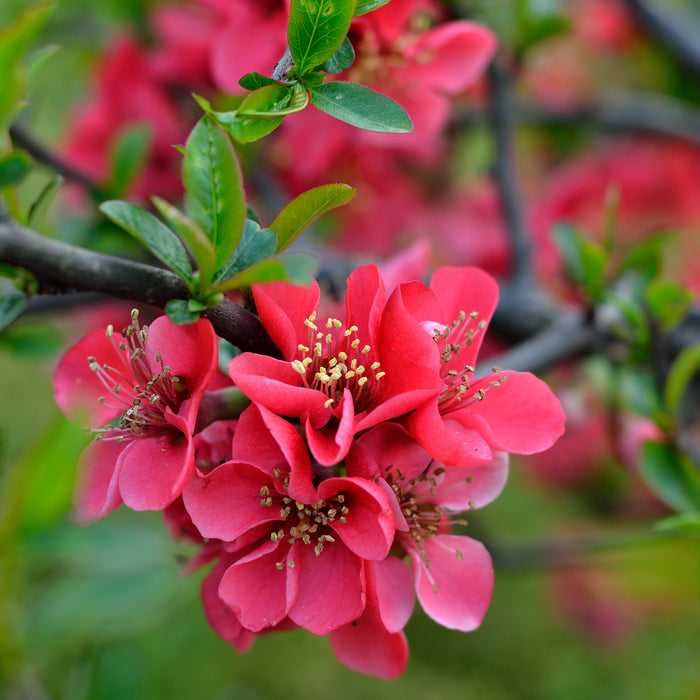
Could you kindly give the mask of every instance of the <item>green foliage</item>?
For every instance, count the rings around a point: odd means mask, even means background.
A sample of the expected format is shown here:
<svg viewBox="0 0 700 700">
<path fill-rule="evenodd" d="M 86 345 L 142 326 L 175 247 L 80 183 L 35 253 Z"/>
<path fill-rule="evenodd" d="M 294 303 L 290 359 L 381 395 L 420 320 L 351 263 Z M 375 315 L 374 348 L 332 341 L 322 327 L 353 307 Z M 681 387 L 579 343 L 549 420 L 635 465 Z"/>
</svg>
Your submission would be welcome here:
<svg viewBox="0 0 700 700">
<path fill-rule="evenodd" d="M 278 237 L 277 252 L 283 251 L 291 245 L 299 236 L 318 216 L 351 200 L 355 195 L 355 190 L 347 185 L 341 183 L 321 186 L 304 192 L 283 208 L 270 225 L 276 232 Z"/>
<path fill-rule="evenodd" d="M 340 73 L 350 68 L 354 62 L 355 58 L 355 52 L 349 40 L 346 36 L 337 51 L 320 66 L 320 70 L 330 74 L 335 74 Z M 308 73 L 305 83 L 308 85 Z"/>
<path fill-rule="evenodd" d="M 64 178 L 59 175 L 54 175 L 51 179 L 42 189 L 30 207 L 27 216 L 27 225 L 31 228 L 38 228 L 41 224 L 47 212 L 54 200 L 64 182 Z"/>
<path fill-rule="evenodd" d="M 655 442 L 646 442 L 642 448 L 639 467 L 640 474 L 647 484 L 660 499 L 670 507 L 680 512 L 690 511 L 695 512 L 700 511 L 700 476 L 685 460 L 681 454 L 671 446 L 663 443 Z"/>
<path fill-rule="evenodd" d="M 689 386 L 691 381 L 700 369 L 700 344 L 696 344 L 683 350 L 674 361 L 670 368 L 664 389 L 664 401 L 667 408 L 672 414 L 676 412 L 685 393 Z"/>
<path fill-rule="evenodd" d="M 650 314 L 658 323 L 662 331 L 668 331 L 679 323 L 686 315 L 694 299 L 694 294 L 679 283 L 673 281 L 656 278 L 648 285 L 645 291 L 645 298 Z"/>
<path fill-rule="evenodd" d="M 20 293 L 21 294 L 14 294 L 0 298 L 0 331 L 4 330 L 18 318 L 28 303 L 29 299 L 28 295 Z"/>
<path fill-rule="evenodd" d="M 277 249 L 277 234 L 270 228 L 262 229 L 258 223 L 250 219 L 246 219 L 242 235 L 236 250 L 223 267 L 219 269 L 212 281 L 215 286 L 229 279 L 262 260 L 274 255 Z"/>
<path fill-rule="evenodd" d="M 191 287 L 193 279 L 193 272 L 186 251 L 177 235 L 151 214 L 128 202 L 113 200 L 100 204 L 100 210 L 112 221 L 144 244 L 154 256 L 175 272 Z"/>
<path fill-rule="evenodd" d="M 52 5 L 46 4 L 41 4 L 27 10 L 5 27 L 0 28 L 0 76 L 2 76 L 2 89 L 0 89 L 0 132 L 11 123 L 19 107 L 18 103 L 24 96 L 26 88 L 27 72 L 24 66 L 25 55 L 31 44 L 43 29 L 49 14 L 52 10 Z"/>
<path fill-rule="evenodd" d="M 366 14 L 379 8 L 387 4 L 391 0 L 357 0 L 354 15 L 356 17 Z"/>
<path fill-rule="evenodd" d="M 0 187 L 18 184 L 28 173 L 31 169 L 33 162 L 30 156 L 23 151 L 19 150 L 15 150 L 0 156 Z"/>
<path fill-rule="evenodd" d="M 390 98 L 364 86 L 344 81 L 336 81 L 311 88 L 311 102 L 319 109 L 342 121 L 366 130 L 389 133 L 406 133 L 412 131 L 412 124 L 408 115 L 400 105 Z"/>
<path fill-rule="evenodd" d="M 345 38 L 355 11 L 355 0 L 291 0 L 288 29 L 288 43 L 295 65 L 296 74 L 300 76 L 327 60 L 339 49 Z"/>
<path fill-rule="evenodd" d="M 167 302 L 165 309 L 166 313 L 172 322 L 178 325 L 184 325 L 198 321 L 200 308 L 192 310 L 188 300 L 175 299 Z"/>
<path fill-rule="evenodd" d="M 144 124 L 130 127 L 121 131 L 111 148 L 109 162 L 109 176 L 107 190 L 116 198 L 125 196 L 135 181 L 148 158 L 153 139 L 153 135 L 150 127 Z"/>
<path fill-rule="evenodd" d="M 607 255 L 603 247 L 588 238 L 571 226 L 565 225 L 560 225 L 554 228 L 553 234 L 566 265 L 568 271 L 574 281 L 582 288 L 589 300 L 596 301 L 600 299 L 605 282 L 604 275 L 608 261 Z"/>
<path fill-rule="evenodd" d="M 216 255 L 216 266 L 222 265 L 228 259 L 237 246 L 245 218 L 246 209 L 241 170 L 230 142 L 219 128 L 208 117 L 204 117 L 196 125 L 188 137 L 183 165 L 183 180 L 185 188 L 185 201 L 189 215 L 212 242 Z"/>
<path fill-rule="evenodd" d="M 251 72 L 246 74 L 239 79 L 239 85 L 243 88 L 251 91 L 270 85 L 282 85 L 282 83 L 262 74 L 255 72 Z"/>
</svg>

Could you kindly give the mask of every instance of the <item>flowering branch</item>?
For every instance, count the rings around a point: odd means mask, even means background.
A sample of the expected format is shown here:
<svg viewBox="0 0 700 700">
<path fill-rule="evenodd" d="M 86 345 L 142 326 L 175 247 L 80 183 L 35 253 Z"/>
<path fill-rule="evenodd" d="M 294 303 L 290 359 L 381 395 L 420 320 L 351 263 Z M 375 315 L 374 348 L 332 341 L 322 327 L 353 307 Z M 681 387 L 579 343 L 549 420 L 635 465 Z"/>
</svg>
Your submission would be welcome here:
<svg viewBox="0 0 700 700">
<path fill-rule="evenodd" d="M 124 299 L 163 307 L 170 299 L 186 299 L 188 295 L 184 283 L 172 272 L 151 266 L 88 250 L 45 237 L 15 222 L 10 216 L 5 206 L 0 201 L 0 261 L 23 268 L 36 276 L 42 292 L 88 291 L 105 293 Z M 203 315 L 211 321 L 218 335 L 245 350 L 278 356 L 278 352 L 256 315 L 227 300 L 220 304 L 204 311 Z"/>
</svg>

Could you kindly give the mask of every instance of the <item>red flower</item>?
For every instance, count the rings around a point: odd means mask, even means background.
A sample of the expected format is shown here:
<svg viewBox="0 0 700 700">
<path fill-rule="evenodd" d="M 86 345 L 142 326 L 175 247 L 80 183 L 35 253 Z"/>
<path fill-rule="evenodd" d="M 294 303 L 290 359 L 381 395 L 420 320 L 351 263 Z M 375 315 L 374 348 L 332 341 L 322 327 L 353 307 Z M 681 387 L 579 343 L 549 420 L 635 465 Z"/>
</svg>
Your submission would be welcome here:
<svg viewBox="0 0 700 700">
<path fill-rule="evenodd" d="M 131 325 L 122 332 L 123 339 L 117 341 L 111 329 L 91 333 L 66 353 L 58 365 L 54 379 L 56 402 L 68 415 L 84 409 L 91 413 L 90 427 L 98 428 L 98 439 L 86 448 L 81 458 L 81 472 L 76 511 L 78 520 L 89 522 L 104 516 L 123 502 L 135 510 L 159 510 L 170 504 L 181 492 L 194 470 L 193 436 L 199 403 L 217 368 L 216 336 L 210 323 L 204 319 L 187 326 L 174 325 L 165 317 L 160 317 L 149 327 L 139 328 L 137 312 L 133 312 Z"/>
<path fill-rule="evenodd" d="M 286 619 L 316 634 L 325 634 L 358 618 L 365 608 L 365 560 L 380 560 L 387 556 L 394 534 L 393 520 L 386 493 L 369 479 L 341 477 L 322 478 L 315 487 L 313 480 L 320 478 L 313 471 L 303 439 L 291 424 L 262 407 L 253 405 L 240 416 L 232 447 L 235 461 L 225 463 L 207 474 L 197 474 L 184 491 L 183 498 L 193 522 L 203 536 L 231 542 L 241 554 L 223 573 L 218 590 L 220 598 L 235 612 L 243 627 L 254 632 L 277 626 Z"/>
<path fill-rule="evenodd" d="M 387 302 L 383 320 L 395 331 L 391 342 L 394 352 L 382 360 L 388 375 L 396 365 L 407 363 L 422 365 L 440 379 L 441 391 L 403 419 L 406 427 L 433 458 L 449 465 L 466 466 L 490 462 L 494 451 L 530 454 L 549 448 L 563 432 L 565 416 L 556 398 L 546 384 L 531 374 L 499 370 L 484 377 L 474 379 L 476 359 L 486 327 L 496 305 L 498 295 L 496 282 L 486 273 L 476 268 L 446 268 L 435 271 L 429 288 L 418 281 L 400 285 Z"/>
<path fill-rule="evenodd" d="M 448 628 L 469 632 L 479 626 L 490 602 L 493 585 L 493 574 L 490 556 L 482 544 L 469 537 L 449 534 L 450 516 L 484 506 L 497 497 L 505 484 L 508 472 L 507 454 L 496 453 L 492 462 L 472 467 L 448 467 L 433 460 L 410 436 L 405 429 L 396 424 L 387 423 L 373 429 L 359 439 L 348 458 L 348 473 L 379 477 L 386 490 L 392 492 L 397 539 L 391 552 L 402 551 L 411 561 L 416 594 L 425 612 L 437 622 Z M 392 630 L 391 620 L 407 620 L 410 614 L 405 595 L 407 583 L 411 578 L 407 565 L 402 570 L 395 564 L 392 584 L 377 588 L 382 618 Z"/>
<path fill-rule="evenodd" d="M 301 419 L 312 455 L 323 465 L 335 465 L 346 455 L 355 434 L 380 422 L 407 413 L 441 390 L 441 381 L 420 363 L 392 361 L 393 329 L 385 326 L 383 313 L 385 302 L 384 284 L 376 266 L 365 266 L 354 271 L 348 280 L 345 323 L 336 317 L 323 320 L 319 317 L 319 288 L 315 282 L 310 288 L 300 288 L 287 283 L 272 283 L 253 286 L 253 292 L 258 312 L 272 338 L 281 350 L 284 360 L 245 352 L 231 361 L 229 371 L 234 382 L 251 400 L 281 415 Z M 392 363 L 391 373 L 384 370 L 385 357 Z"/>
</svg>

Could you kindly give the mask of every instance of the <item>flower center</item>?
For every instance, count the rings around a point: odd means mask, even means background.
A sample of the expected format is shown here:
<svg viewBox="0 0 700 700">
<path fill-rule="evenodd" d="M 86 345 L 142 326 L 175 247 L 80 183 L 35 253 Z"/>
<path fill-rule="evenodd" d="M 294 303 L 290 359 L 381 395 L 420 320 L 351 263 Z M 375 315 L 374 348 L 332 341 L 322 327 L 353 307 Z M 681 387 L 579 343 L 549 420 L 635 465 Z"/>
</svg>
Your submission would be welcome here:
<svg viewBox="0 0 700 700">
<path fill-rule="evenodd" d="M 329 397 L 325 402 L 326 407 L 337 407 L 347 388 L 351 393 L 356 411 L 361 411 L 371 400 L 377 383 L 385 374 L 380 368 L 370 345 L 363 344 L 357 336 L 358 327 L 353 325 L 345 330 L 341 321 L 335 318 L 328 318 L 325 324 L 326 331 L 320 330 L 316 322 L 316 311 L 304 321 L 309 331 L 307 345 L 298 344 L 299 357 L 291 362 L 292 367 L 301 375 L 305 386 L 325 393 Z"/>
<path fill-rule="evenodd" d="M 108 326 L 106 333 L 117 350 L 121 361 L 120 366 L 115 367 L 105 364 L 99 364 L 94 356 L 88 357 L 90 368 L 95 372 L 108 392 L 111 403 L 107 403 L 107 395 L 97 399 L 110 408 L 116 408 L 122 411 L 118 421 L 95 431 L 98 438 L 120 441 L 140 435 L 147 431 L 151 434 L 170 431 L 171 427 L 164 415 L 167 406 L 176 412 L 184 400 L 189 397 L 184 380 L 172 374 L 171 368 L 163 363 L 160 352 L 155 355 L 157 366 L 154 371 L 145 352 L 148 335 L 148 326 L 139 326 L 137 309 L 131 312 L 132 323 L 121 332 L 122 339 L 116 344 L 113 326 Z"/>
</svg>

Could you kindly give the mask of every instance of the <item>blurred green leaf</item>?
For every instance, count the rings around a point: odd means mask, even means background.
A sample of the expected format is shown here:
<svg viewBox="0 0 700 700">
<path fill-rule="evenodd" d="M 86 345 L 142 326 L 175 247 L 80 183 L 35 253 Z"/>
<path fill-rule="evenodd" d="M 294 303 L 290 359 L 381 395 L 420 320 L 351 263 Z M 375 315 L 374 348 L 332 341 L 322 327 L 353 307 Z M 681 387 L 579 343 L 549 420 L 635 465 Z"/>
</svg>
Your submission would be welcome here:
<svg viewBox="0 0 700 700">
<path fill-rule="evenodd" d="M 669 370 L 663 394 L 664 401 L 669 411 L 675 414 L 686 390 L 692 380 L 700 368 L 700 343 L 683 350 L 675 359 Z"/>
<path fill-rule="evenodd" d="M 28 174 L 32 167 L 33 161 L 29 155 L 22 150 L 16 150 L 0 156 L 0 187 L 17 184 Z"/>
<path fill-rule="evenodd" d="M 188 214 L 213 243 L 216 254 L 216 267 L 222 265 L 231 255 L 238 243 L 245 218 L 246 206 L 242 175 L 237 157 L 229 140 L 210 118 L 204 116 L 191 132 L 186 145 L 186 153 L 183 163 L 183 179 L 185 187 L 185 198 Z"/>
<path fill-rule="evenodd" d="M 49 326 L 30 323 L 14 324 L 5 329 L 0 337 L 0 341 L 9 351 L 25 360 L 39 359 L 44 360 L 56 355 L 63 348 L 63 338 L 56 329 Z"/>
<path fill-rule="evenodd" d="M 356 17 L 363 15 L 377 9 L 382 6 L 388 4 L 389 0 L 357 0 L 357 4 L 355 8 L 354 15 Z"/>
<path fill-rule="evenodd" d="M 270 228 L 262 229 L 258 223 L 249 219 L 246 219 L 242 235 L 237 248 L 229 260 L 214 276 L 212 283 L 215 286 L 235 275 L 263 259 L 275 254 L 277 246 L 277 233 Z"/>
<path fill-rule="evenodd" d="M 180 240 L 175 233 L 154 216 L 148 212 L 128 202 L 113 200 L 102 203 L 99 208 L 109 219 L 143 243 L 152 253 L 156 257 L 188 283 L 192 283 L 193 275 L 188 256 Z"/>
<path fill-rule="evenodd" d="M 320 69 L 331 74 L 338 74 L 350 68 L 355 60 L 355 53 L 352 44 L 346 36 L 342 43 L 335 53 L 320 66 Z M 304 81 L 308 84 L 307 80 Z"/>
<path fill-rule="evenodd" d="M 673 281 L 661 279 L 655 279 L 648 286 L 645 293 L 645 299 L 652 317 L 657 321 L 663 331 L 668 331 L 680 322 L 686 316 L 694 297 L 694 293 L 681 284 Z"/>
<path fill-rule="evenodd" d="M 365 130 L 388 133 L 406 133 L 411 131 L 413 127 L 410 118 L 403 107 L 390 98 L 366 87 L 346 81 L 334 81 L 310 89 L 311 101 L 317 108 L 342 121 Z"/>
<path fill-rule="evenodd" d="M 108 189 L 116 197 L 125 196 L 137 178 L 149 156 L 153 135 L 151 127 L 146 124 L 139 124 L 124 129 L 120 132 L 111 149 L 109 156 L 109 182 Z"/>
<path fill-rule="evenodd" d="M 29 302 L 29 296 L 25 294 L 14 294 L 0 298 L 0 332 L 6 328 L 16 320 Z"/>
<path fill-rule="evenodd" d="M 285 279 L 291 283 L 303 286 L 309 285 L 314 278 L 318 271 L 319 263 L 318 259 L 314 256 L 310 254 L 297 252 L 287 252 L 278 258 L 283 263 L 285 271 Z"/>
<path fill-rule="evenodd" d="M 152 202 L 162 216 L 179 234 L 191 252 L 200 272 L 200 283 L 203 288 L 208 287 L 216 266 L 216 253 L 212 242 L 195 222 L 174 206 L 157 196 L 152 196 Z"/>
<path fill-rule="evenodd" d="M 320 186 L 307 191 L 299 195 L 282 209 L 269 226 L 277 232 L 278 237 L 277 252 L 282 251 L 289 247 L 314 220 L 324 213 L 348 202 L 355 196 L 355 189 L 345 184 L 340 183 Z"/>
<path fill-rule="evenodd" d="M 678 451 L 671 446 L 664 443 L 654 442 L 646 442 L 641 449 L 639 469 L 640 474 L 648 486 L 662 501 L 675 510 L 680 512 L 691 511 L 700 511 L 700 476 L 686 462 Z"/>
<path fill-rule="evenodd" d="M 663 262 L 662 258 L 664 250 L 675 239 L 675 234 L 668 232 L 663 232 L 651 236 L 638 243 L 621 258 L 618 271 L 623 272 L 630 270 L 640 273 L 651 279 L 659 275 L 661 271 Z"/>
<path fill-rule="evenodd" d="M 289 21 L 287 34 L 289 47 L 294 60 L 296 72 L 300 76 L 322 63 L 333 55 L 340 47 L 349 29 L 355 10 L 355 2 L 351 0 L 291 0 Z"/>
<path fill-rule="evenodd" d="M 59 175 L 54 175 L 52 179 L 45 185 L 36 199 L 31 205 L 27 217 L 27 225 L 31 228 L 38 229 L 41 225 L 49 209 L 53 203 L 58 193 L 64 182 L 64 178 Z"/>
<path fill-rule="evenodd" d="M 199 318 L 199 312 L 191 310 L 189 304 L 189 300 L 175 299 L 167 302 L 165 309 L 167 315 L 174 324 L 181 325 L 185 325 L 196 322 Z"/>
<path fill-rule="evenodd" d="M 557 225 L 552 232 L 572 279 L 583 289 L 590 300 L 599 300 L 603 290 L 604 282 L 603 277 L 608 261 L 604 248 L 595 242 L 588 239 L 570 225 Z"/>
<path fill-rule="evenodd" d="M 700 513 L 696 512 L 687 512 L 665 518 L 657 522 L 654 527 L 655 530 L 665 532 L 679 532 L 691 534 L 700 535 Z"/>
</svg>

